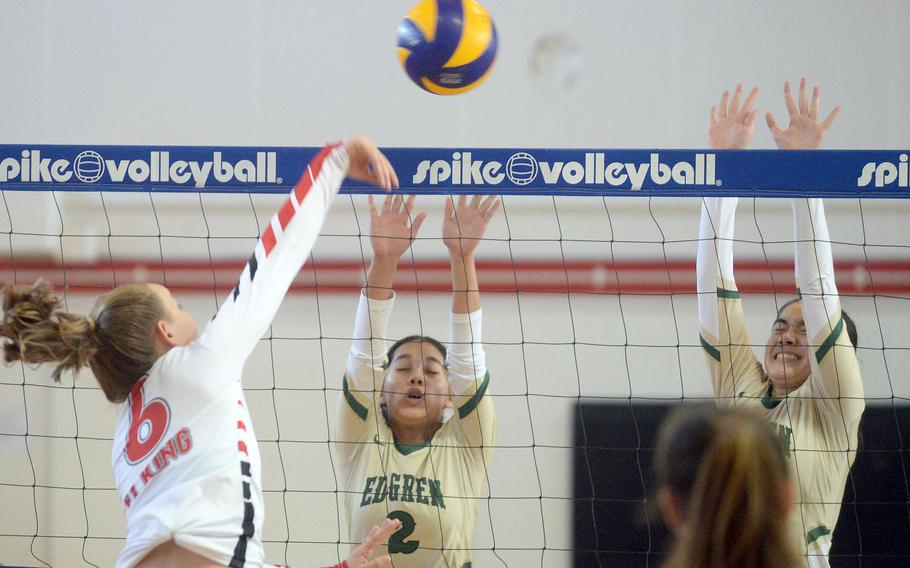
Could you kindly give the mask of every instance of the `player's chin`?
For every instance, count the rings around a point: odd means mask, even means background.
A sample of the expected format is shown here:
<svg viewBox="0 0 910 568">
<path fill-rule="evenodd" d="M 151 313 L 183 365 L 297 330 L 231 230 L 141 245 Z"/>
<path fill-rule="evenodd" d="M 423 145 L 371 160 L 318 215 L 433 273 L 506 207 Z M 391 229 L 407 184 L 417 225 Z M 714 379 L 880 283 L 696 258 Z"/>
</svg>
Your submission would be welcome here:
<svg viewBox="0 0 910 568">
<path fill-rule="evenodd" d="M 408 423 L 415 425 L 424 425 L 428 423 L 437 423 L 441 421 L 442 417 L 442 410 L 435 408 L 429 408 L 425 405 L 408 405 L 399 407 L 397 416 L 401 422 Z"/>
<path fill-rule="evenodd" d="M 414 423 L 425 422 L 427 415 L 427 410 L 424 404 L 419 405 L 408 401 L 402 401 L 394 410 L 393 415 L 397 420 L 409 423 Z"/>
<path fill-rule="evenodd" d="M 766 369 L 773 385 L 778 389 L 783 390 L 791 390 L 802 385 L 808 377 L 809 370 L 801 366 L 799 367 L 789 366 L 782 364 L 777 364 L 776 368 Z"/>
</svg>

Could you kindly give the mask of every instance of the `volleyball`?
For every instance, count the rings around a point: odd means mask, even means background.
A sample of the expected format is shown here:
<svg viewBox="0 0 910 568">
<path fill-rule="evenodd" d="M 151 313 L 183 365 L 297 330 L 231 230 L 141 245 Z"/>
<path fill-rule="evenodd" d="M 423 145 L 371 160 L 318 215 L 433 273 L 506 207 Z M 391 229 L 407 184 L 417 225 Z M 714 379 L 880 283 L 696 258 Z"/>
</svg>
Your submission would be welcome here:
<svg viewBox="0 0 910 568">
<path fill-rule="evenodd" d="M 497 36 L 494 24 L 484 7 L 474 0 L 421 0 L 411 10 L 397 29 L 399 60 L 410 79 L 422 89 L 438 95 L 456 95 L 472 89 L 485 80 L 493 66 L 497 50 Z"/>
</svg>

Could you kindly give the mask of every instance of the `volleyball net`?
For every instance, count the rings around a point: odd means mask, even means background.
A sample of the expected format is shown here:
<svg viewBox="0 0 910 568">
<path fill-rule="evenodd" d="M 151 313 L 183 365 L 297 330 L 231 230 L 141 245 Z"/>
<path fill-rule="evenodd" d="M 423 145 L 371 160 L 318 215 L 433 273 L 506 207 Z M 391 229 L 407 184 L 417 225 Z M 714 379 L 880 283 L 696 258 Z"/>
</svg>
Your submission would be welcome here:
<svg viewBox="0 0 910 568">
<path fill-rule="evenodd" d="M 867 401 L 859 454 L 846 490 L 831 557 L 833 565 L 898 565 L 910 559 L 910 489 L 904 464 L 910 385 L 901 371 L 910 365 L 910 234 L 905 225 L 910 211 L 907 151 L 769 151 L 396 148 L 385 150 L 400 178 L 402 193 L 418 195 L 417 208 L 429 217 L 399 267 L 391 337 L 420 333 L 446 339 L 451 276 L 441 233 L 443 202 L 451 194 L 500 194 L 504 203 L 477 252 L 484 317 L 484 342 L 499 426 L 497 445 L 473 543 L 475 566 L 642 566 L 657 562 L 666 549 L 664 532 L 648 513 L 654 498 L 651 464 L 657 423 L 669 404 L 714 400 L 698 332 L 694 264 L 701 196 L 739 196 L 735 271 L 753 341 L 763 346 L 777 307 L 795 295 L 790 197 L 825 197 L 839 292 L 860 333 L 859 353 Z M 0 212 L 2 281 L 10 284 L 50 280 L 70 310 L 87 314 L 96 296 L 128 281 L 165 283 L 199 323 L 207 321 L 236 282 L 250 251 L 317 148 L 242 148 L 0 145 Z M 294 282 L 284 307 L 244 368 L 244 386 L 262 451 L 266 517 L 264 535 L 269 561 L 301 566 L 330 565 L 348 554 L 343 485 L 333 453 L 334 421 L 358 294 L 370 256 L 367 186 L 345 182 L 309 261 Z M 111 471 L 111 438 L 118 408 L 107 402 L 88 370 L 54 384 L 49 369 L 16 364 L 0 367 L 0 504 L 0 565 L 112 566 L 123 542 L 125 524 Z"/>
</svg>

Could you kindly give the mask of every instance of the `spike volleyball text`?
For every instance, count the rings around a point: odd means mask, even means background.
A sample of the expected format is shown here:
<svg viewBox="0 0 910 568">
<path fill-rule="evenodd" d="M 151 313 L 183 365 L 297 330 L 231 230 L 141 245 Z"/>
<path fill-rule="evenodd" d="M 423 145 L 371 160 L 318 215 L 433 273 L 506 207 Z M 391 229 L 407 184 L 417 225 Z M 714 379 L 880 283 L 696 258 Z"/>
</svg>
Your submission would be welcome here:
<svg viewBox="0 0 910 568">
<path fill-rule="evenodd" d="M 25 149 L 16 156 L 0 156 L 0 183 L 20 182 L 27 183 L 94 183 L 98 182 L 123 183 L 156 183 L 174 185 L 192 184 L 197 189 L 205 188 L 212 181 L 220 184 L 237 183 L 279 184 L 283 182 L 277 175 L 277 153 L 273 151 L 258 151 L 246 158 L 227 160 L 221 151 L 211 151 L 210 159 L 198 160 L 181 159 L 177 152 L 168 150 L 152 150 L 141 157 L 106 159 L 96 150 L 83 150 L 72 159 L 56 156 L 47 156 L 41 149 Z"/>
<path fill-rule="evenodd" d="M 877 188 L 883 188 L 896 183 L 897 187 L 905 188 L 910 187 L 910 172 L 908 172 L 908 154 L 903 153 L 898 156 L 898 163 L 888 162 L 870 162 L 865 165 L 857 181 L 857 187 L 866 187 L 871 184 Z"/>
<path fill-rule="evenodd" d="M 671 163 L 663 162 L 659 153 L 651 153 L 649 162 L 633 163 L 615 161 L 607 163 L 605 152 L 586 152 L 581 160 L 539 160 L 527 152 L 515 152 L 504 164 L 500 161 L 474 159 L 472 152 L 453 152 L 451 160 L 424 160 L 419 163 L 412 179 L 413 184 L 437 185 L 443 183 L 454 185 L 498 185 L 506 181 L 518 186 L 534 183 L 538 185 L 607 185 L 613 187 L 629 187 L 633 190 L 639 190 L 646 186 L 648 181 L 659 186 L 672 182 L 679 185 L 712 187 L 722 184 L 716 177 L 714 153 L 696 153 L 693 160 L 681 160 Z"/>
</svg>

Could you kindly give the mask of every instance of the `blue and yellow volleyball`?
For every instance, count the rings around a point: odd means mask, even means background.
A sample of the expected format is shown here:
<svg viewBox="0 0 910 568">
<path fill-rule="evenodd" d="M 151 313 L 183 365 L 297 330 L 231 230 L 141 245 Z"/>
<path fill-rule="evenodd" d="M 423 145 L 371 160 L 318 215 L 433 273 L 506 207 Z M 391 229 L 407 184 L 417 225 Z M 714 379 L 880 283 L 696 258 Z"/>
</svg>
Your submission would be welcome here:
<svg viewBox="0 0 910 568">
<path fill-rule="evenodd" d="M 476 0 L 421 0 L 412 9 L 398 27 L 398 55 L 404 69 L 413 82 L 423 89 L 438 95 L 454 95 L 466 92 L 484 81 L 493 67 L 497 50 L 497 33 L 492 20 L 486 10 Z"/>
</svg>

